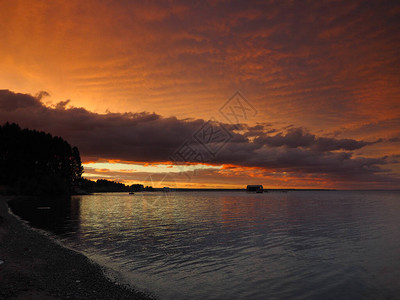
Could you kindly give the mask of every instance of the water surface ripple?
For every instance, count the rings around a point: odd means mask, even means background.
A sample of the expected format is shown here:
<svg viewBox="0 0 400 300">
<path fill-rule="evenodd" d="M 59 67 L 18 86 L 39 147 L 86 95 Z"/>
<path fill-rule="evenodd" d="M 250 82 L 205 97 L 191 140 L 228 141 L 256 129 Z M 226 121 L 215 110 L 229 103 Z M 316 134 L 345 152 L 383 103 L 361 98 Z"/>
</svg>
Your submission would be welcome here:
<svg viewBox="0 0 400 300">
<path fill-rule="evenodd" d="M 128 194 L 104 194 L 72 197 L 69 213 L 53 220 L 47 227 L 57 234 L 64 243 L 86 254 L 93 259 L 119 272 L 122 279 L 141 289 L 149 291 L 161 299 L 365 299 L 400 299 L 400 192 L 358 192 L 354 191 L 310 192 L 248 194 L 241 192 L 192 192 Z"/>
</svg>

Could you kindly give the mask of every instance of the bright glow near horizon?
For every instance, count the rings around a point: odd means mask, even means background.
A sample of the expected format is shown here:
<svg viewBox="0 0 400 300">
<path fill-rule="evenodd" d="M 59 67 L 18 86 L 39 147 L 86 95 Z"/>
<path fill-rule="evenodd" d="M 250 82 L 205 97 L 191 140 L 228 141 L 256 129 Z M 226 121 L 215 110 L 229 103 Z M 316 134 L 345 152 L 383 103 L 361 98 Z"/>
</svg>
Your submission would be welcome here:
<svg viewBox="0 0 400 300">
<path fill-rule="evenodd" d="M 95 171 L 99 172 L 106 171 L 132 172 L 158 173 L 185 172 L 193 172 L 199 170 L 209 169 L 213 169 L 217 170 L 222 168 L 222 166 L 215 166 L 200 164 L 183 165 L 163 164 L 137 164 L 121 163 L 99 162 L 92 162 L 88 163 L 84 163 L 82 164 L 87 171 L 85 171 L 85 175 L 91 173 L 91 171 Z"/>
</svg>

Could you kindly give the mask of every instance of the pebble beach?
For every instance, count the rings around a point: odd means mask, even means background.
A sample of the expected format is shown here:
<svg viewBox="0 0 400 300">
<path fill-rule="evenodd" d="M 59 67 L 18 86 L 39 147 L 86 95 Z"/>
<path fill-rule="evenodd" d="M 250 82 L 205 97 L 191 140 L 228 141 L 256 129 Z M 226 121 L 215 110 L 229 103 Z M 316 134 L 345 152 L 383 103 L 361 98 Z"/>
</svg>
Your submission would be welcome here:
<svg viewBox="0 0 400 300">
<path fill-rule="evenodd" d="M 11 197 L 0 196 L 0 299 L 132 299 L 153 299 L 143 293 L 136 291 L 129 287 L 113 282 L 104 275 L 104 270 L 81 253 L 65 248 L 48 237 L 32 229 L 21 220 L 9 212 L 7 202 Z"/>
</svg>

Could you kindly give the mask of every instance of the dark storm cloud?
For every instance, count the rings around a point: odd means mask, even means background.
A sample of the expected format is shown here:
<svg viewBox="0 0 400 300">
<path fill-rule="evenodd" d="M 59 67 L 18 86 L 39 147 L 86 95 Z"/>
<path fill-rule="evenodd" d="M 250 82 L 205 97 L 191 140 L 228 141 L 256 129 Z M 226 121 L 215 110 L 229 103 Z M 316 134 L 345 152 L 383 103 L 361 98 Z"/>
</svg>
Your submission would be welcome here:
<svg viewBox="0 0 400 300">
<path fill-rule="evenodd" d="M 149 162 L 156 161 L 166 161 L 171 153 L 189 136 L 203 124 L 204 120 L 179 120 L 175 117 L 165 118 L 153 113 L 127 113 L 121 114 L 117 113 L 99 114 L 90 112 L 83 108 L 66 108 L 68 101 L 60 102 L 53 107 L 45 107 L 39 100 L 32 96 L 24 94 L 17 94 L 3 89 L 0 93 L 0 123 L 15 122 L 24 127 L 45 131 L 63 137 L 72 144 L 78 146 L 83 157 Z"/>
<path fill-rule="evenodd" d="M 26 94 L 16 93 L 6 90 L 0 90 L 0 108 L 1 112 L 12 113 L 17 110 L 32 109 L 39 109 L 43 106 L 38 99 Z"/>
<path fill-rule="evenodd" d="M 186 141 L 193 141 L 193 136 L 207 124 L 205 120 L 197 119 L 180 120 L 174 117 L 165 118 L 155 113 L 112 113 L 102 114 L 94 113 L 82 108 L 66 108 L 68 101 L 61 102 L 53 107 L 44 106 L 36 97 L 25 94 L 18 94 L 5 90 L 0 90 L 0 123 L 15 122 L 24 127 L 45 131 L 63 137 L 71 143 L 79 148 L 84 159 L 103 159 L 142 162 L 167 162 L 172 154 Z M 291 127 L 274 135 L 269 134 L 275 130 L 268 124 L 250 127 L 243 124 L 239 131 L 234 131 L 231 126 L 225 124 L 226 132 L 229 136 L 221 150 L 214 156 L 208 155 L 208 163 L 219 164 L 227 164 L 248 167 L 256 167 L 291 172 L 325 174 L 345 178 L 367 177 L 373 179 L 375 175 L 387 172 L 382 166 L 388 164 L 388 158 L 374 158 L 354 157 L 350 151 L 362 148 L 372 143 L 363 141 L 318 137 L 301 128 Z M 212 147 L 222 142 L 216 141 L 205 146 Z M 203 145 L 197 145 L 197 150 L 205 152 Z"/>
<path fill-rule="evenodd" d="M 361 148 L 367 145 L 373 144 L 373 142 L 358 141 L 351 139 L 340 139 L 321 137 L 317 137 L 313 134 L 306 131 L 302 128 L 290 128 L 286 134 L 279 133 L 274 136 L 266 136 L 264 137 L 260 136 L 255 139 L 256 143 L 264 144 L 273 147 L 286 146 L 292 148 L 304 147 L 313 149 L 317 151 L 322 151 L 322 152 L 338 150 L 356 150 Z"/>
</svg>

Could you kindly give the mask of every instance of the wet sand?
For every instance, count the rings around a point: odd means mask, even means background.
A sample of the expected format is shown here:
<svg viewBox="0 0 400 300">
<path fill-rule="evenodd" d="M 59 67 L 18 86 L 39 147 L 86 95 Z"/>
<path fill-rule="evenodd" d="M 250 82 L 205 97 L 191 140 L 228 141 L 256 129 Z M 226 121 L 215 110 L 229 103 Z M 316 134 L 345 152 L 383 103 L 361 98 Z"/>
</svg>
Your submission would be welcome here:
<svg viewBox="0 0 400 300">
<path fill-rule="evenodd" d="M 0 196 L 0 299 L 124 299 L 152 299 L 144 294 L 133 290 L 128 287 L 114 283 L 104 276 L 103 269 L 83 255 L 72 250 L 63 247 L 48 237 L 31 229 L 20 220 L 8 212 L 8 207 L 6 201 L 11 197 Z"/>
</svg>

